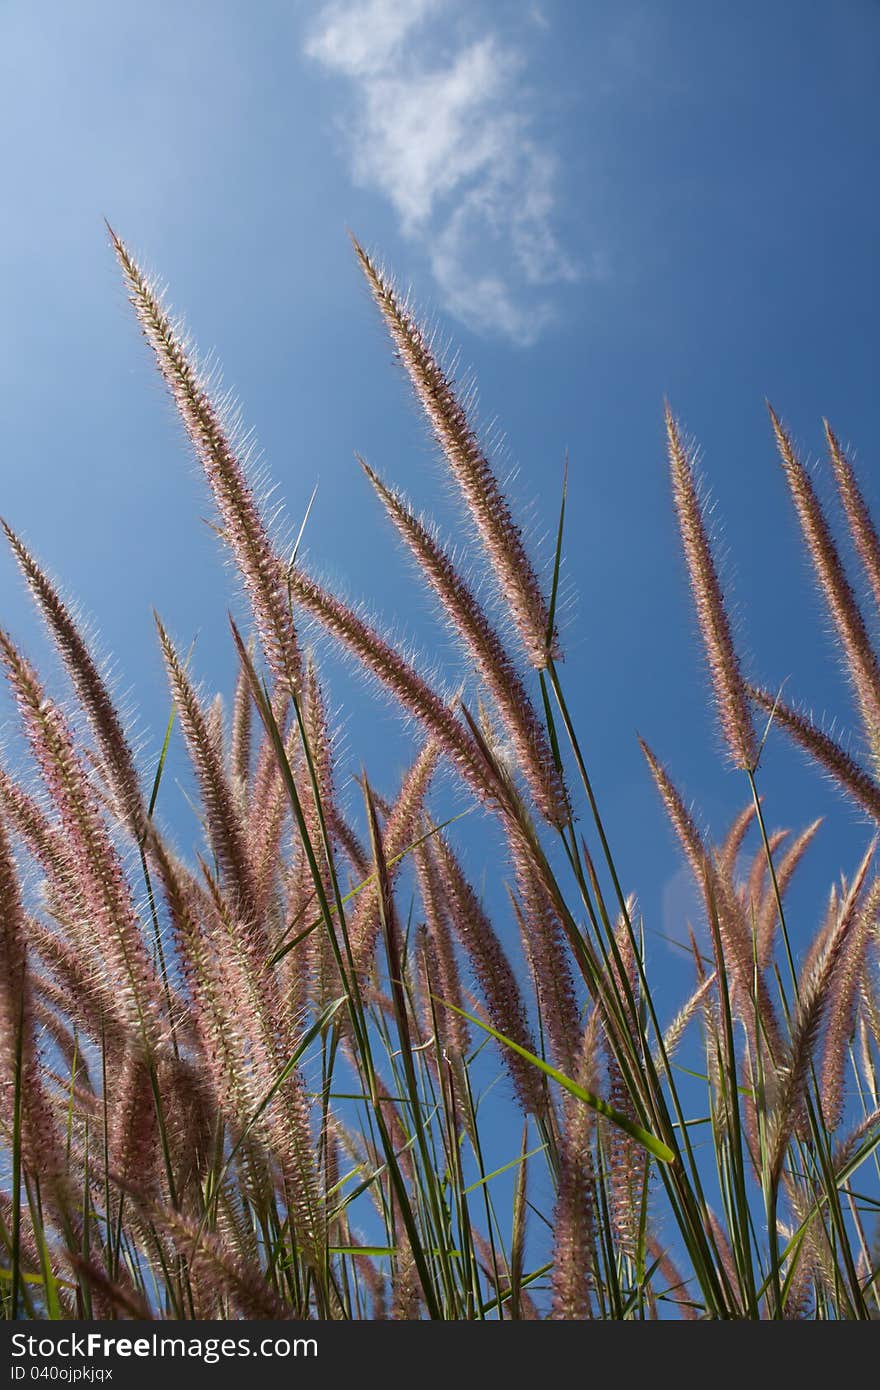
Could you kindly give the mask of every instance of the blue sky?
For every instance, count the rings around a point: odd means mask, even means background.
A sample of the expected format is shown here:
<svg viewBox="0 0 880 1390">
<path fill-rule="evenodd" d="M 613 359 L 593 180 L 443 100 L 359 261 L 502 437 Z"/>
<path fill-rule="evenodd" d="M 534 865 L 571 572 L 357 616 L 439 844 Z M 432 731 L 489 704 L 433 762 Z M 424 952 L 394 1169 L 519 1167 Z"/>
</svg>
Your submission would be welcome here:
<svg viewBox="0 0 880 1390">
<path fill-rule="evenodd" d="M 571 461 L 564 628 L 566 680 L 627 885 L 638 892 L 652 928 L 679 932 L 689 896 L 634 736 L 644 734 L 717 834 L 748 797 L 743 780 L 725 769 L 708 699 L 669 497 L 662 424 L 664 395 L 701 443 L 749 672 L 849 725 L 853 716 L 772 447 L 763 401 L 770 397 L 809 456 L 819 454 L 823 413 L 856 446 L 867 496 L 880 509 L 877 292 L 880 9 L 876 3 L 636 4 L 349 0 L 337 3 L 6 3 L 0 12 L 0 125 L 5 196 L 0 210 L 1 384 L 4 428 L 0 508 L 93 619 L 155 750 L 168 709 L 150 611 L 155 606 L 183 644 L 198 632 L 195 667 L 211 687 L 229 690 L 233 666 L 224 613 L 235 591 L 208 526 L 205 491 L 128 310 L 101 220 L 106 215 L 149 267 L 162 275 L 201 348 L 216 350 L 296 526 L 316 483 L 320 487 L 306 538 L 310 562 L 347 596 L 363 599 L 402 636 L 441 656 L 450 678 L 460 669 L 354 463 L 355 449 L 455 533 L 460 519 L 353 263 L 347 227 L 387 260 L 478 377 L 483 421 L 504 432 L 499 468 L 518 467 L 514 490 L 537 547 L 555 523 L 564 450 Z M 775 738 L 763 782 L 770 821 L 798 826 L 826 811 L 829 819 L 797 895 L 803 941 L 818 922 L 827 884 L 861 857 L 868 828 Z M 332 696 L 344 731 L 344 770 L 368 769 L 389 790 L 411 746 L 391 712 L 331 661 Z M 0 556 L 1 621 L 38 657 L 43 647 L 9 558 Z M 169 789 L 166 816 L 184 823 L 180 793 Z"/>
</svg>

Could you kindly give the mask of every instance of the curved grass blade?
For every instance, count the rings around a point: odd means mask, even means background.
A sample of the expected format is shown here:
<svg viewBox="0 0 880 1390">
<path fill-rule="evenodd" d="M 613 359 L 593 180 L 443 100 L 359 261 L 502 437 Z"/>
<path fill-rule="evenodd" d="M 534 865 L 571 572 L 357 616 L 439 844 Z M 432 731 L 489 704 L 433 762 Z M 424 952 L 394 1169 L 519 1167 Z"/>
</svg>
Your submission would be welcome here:
<svg viewBox="0 0 880 1390">
<path fill-rule="evenodd" d="M 675 1154 L 668 1146 L 644 1129 L 616 1110 L 605 1101 L 587 1090 L 557 1069 L 485 1022 L 442 999 L 437 998 L 437 1002 L 459 1014 L 528 1061 L 578 1099 L 589 1106 L 627 1134 L 660 1161 L 669 1164 L 675 1163 Z"/>
</svg>

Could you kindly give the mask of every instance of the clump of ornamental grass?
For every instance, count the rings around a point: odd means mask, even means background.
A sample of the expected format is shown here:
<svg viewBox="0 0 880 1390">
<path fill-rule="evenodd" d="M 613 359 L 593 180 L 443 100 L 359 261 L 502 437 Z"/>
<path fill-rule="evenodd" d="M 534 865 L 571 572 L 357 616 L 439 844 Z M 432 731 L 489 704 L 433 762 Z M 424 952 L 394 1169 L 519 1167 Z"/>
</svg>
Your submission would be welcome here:
<svg viewBox="0 0 880 1390">
<path fill-rule="evenodd" d="M 156 619 L 173 712 L 160 758 L 145 782 L 103 670 L 68 604 L 26 542 L 4 522 L 6 538 L 62 662 L 67 696 L 48 688 L 13 635 L 0 634 L 0 653 L 24 738 L 0 770 L 0 1295 L 6 1317 L 425 1319 L 868 1318 L 878 1311 L 870 1168 L 878 1131 L 878 891 L 871 843 L 807 929 L 788 921 L 788 889 L 820 826 L 769 831 L 756 781 L 761 748 L 755 709 L 763 707 L 877 820 L 880 681 L 865 622 L 809 479 L 774 416 L 785 473 L 848 666 L 866 741 L 867 764 L 742 674 L 698 492 L 693 452 L 667 411 L 673 496 L 722 734 L 751 796 L 717 846 L 701 831 L 665 765 L 644 745 L 651 772 L 701 893 L 702 918 L 690 932 L 683 1000 L 670 1006 L 653 989 L 649 930 L 616 867 L 563 684 L 557 617 L 565 496 L 552 558 L 534 554 L 497 479 L 465 393 L 389 277 L 354 243 L 369 287 L 482 549 L 507 620 L 481 602 L 431 517 L 417 516 L 387 470 L 361 463 L 368 482 L 461 648 L 467 681 L 421 662 L 285 549 L 254 479 L 251 441 L 154 283 L 118 236 L 110 234 L 132 305 L 217 508 L 217 533 L 242 583 L 250 622 L 230 625 L 237 672 L 230 710 L 204 690 L 169 613 Z M 411 762 L 396 786 L 380 788 L 369 765 L 357 770 L 363 807 L 348 805 L 327 676 L 311 649 L 315 628 L 346 653 L 396 706 L 416 735 Z M 202 849 L 185 861 L 164 825 L 166 755 L 180 740 L 193 769 Z M 832 470 L 871 593 L 880 597 L 880 544 L 850 461 L 828 429 Z M 500 856 L 487 877 L 468 862 L 468 825 L 489 817 Z M 458 781 L 465 814 L 437 820 L 435 786 L 446 775 Z"/>
</svg>

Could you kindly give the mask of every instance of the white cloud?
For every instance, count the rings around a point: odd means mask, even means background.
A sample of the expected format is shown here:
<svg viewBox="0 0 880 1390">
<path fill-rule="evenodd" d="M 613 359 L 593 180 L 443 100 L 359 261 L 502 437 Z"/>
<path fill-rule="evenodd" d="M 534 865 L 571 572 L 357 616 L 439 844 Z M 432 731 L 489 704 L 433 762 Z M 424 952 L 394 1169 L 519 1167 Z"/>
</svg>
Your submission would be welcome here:
<svg viewBox="0 0 880 1390">
<path fill-rule="evenodd" d="M 403 234 L 423 247 L 447 309 L 471 327 L 525 343 L 533 341 L 554 314 L 547 287 L 577 278 L 578 270 L 557 242 L 552 223 L 556 203 L 557 161 L 535 138 L 532 103 L 523 86 L 524 54 L 492 33 L 458 42 L 434 22 L 457 10 L 456 0 L 336 0 L 321 11 L 304 49 L 309 56 L 353 83 L 357 115 L 346 129 L 353 174 L 358 183 L 382 192 L 396 211 Z"/>
<path fill-rule="evenodd" d="M 318 23 L 306 43 L 306 54 L 350 76 L 361 78 L 383 70 L 393 61 L 410 32 L 439 6 L 440 0 L 336 0 L 322 9 Z"/>
</svg>

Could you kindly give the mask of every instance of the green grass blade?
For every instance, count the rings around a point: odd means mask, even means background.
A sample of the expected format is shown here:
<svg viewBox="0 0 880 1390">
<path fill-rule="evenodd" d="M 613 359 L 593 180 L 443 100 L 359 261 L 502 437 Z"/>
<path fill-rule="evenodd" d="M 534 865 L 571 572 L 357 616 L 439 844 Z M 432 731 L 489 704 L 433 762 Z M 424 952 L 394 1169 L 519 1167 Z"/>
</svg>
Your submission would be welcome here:
<svg viewBox="0 0 880 1390">
<path fill-rule="evenodd" d="M 626 1133 L 656 1158 L 669 1165 L 675 1161 L 675 1153 L 661 1141 L 612 1107 L 608 1102 L 588 1091 L 556 1068 L 478 1018 L 441 999 L 437 1002 L 459 1014 L 528 1061 L 568 1092 L 603 1116 Z"/>
</svg>

